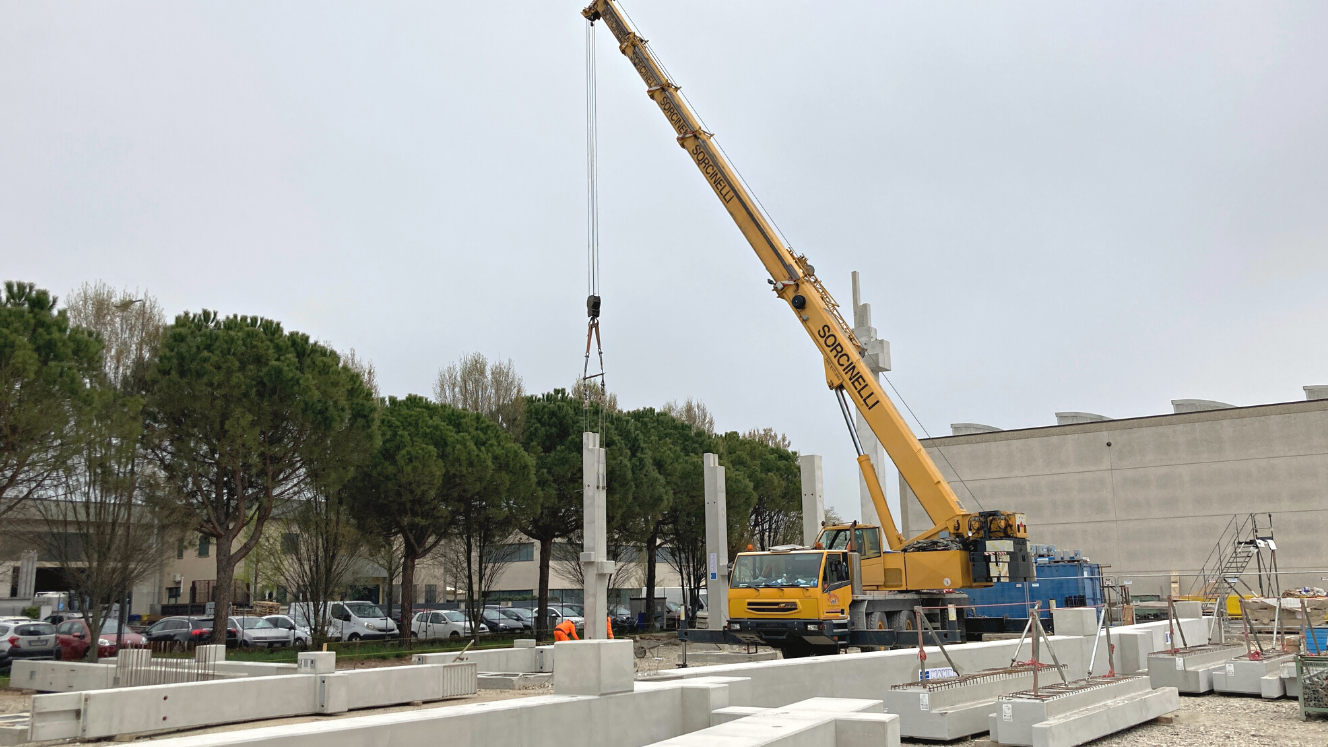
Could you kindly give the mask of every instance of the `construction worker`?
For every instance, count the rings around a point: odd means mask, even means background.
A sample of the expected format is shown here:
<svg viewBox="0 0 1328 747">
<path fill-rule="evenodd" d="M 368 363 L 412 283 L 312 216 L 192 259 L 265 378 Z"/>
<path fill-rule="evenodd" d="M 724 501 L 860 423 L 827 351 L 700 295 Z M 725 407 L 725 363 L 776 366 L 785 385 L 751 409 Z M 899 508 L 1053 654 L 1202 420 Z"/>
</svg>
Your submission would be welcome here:
<svg viewBox="0 0 1328 747">
<path fill-rule="evenodd" d="M 606 617 L 606 624 L 607 638 L 611 640 L 614 639 L 612 624 L 612 617 Z"/>
<path fill-rule="evenodd" d="M 575 640 L 579 640 L 574 625 L 571 620 L 565 619 L 554 628 L 554 636 L 555 642 Z"/>
</svg>

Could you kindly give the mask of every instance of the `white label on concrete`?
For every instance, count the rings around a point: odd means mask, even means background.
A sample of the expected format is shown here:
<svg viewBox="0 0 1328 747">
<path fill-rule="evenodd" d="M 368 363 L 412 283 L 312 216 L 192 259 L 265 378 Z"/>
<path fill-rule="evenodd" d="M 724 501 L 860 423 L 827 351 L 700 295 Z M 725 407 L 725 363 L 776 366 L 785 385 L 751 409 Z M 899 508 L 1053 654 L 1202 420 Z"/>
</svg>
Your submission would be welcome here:
<svg viewBox="0 0 1328 747">
<path fill-rule="evenodd" d="M 927 680 L 949 678 L 958 677 L 957 673 L 952 667 L 927 668 L 923 674 L 923 679 Z"/>
<path fill-rule="evenodd" d="M 1176 668 L 1179 672 L 1184 670 L 1184 660 L 1180 657 L 1175 658 Z"/>
<path fill-rule="evenodd" d="M 1234 663 L 1227 663 L 1225 666 L 1226 675 L 1229 677 L 1234 677 Z"/>
<path fill-rule="evenodd" d="M 920 694 L 920 710 L 925 711 L 929 711 L 929 693 L 924 692 Z"/>
<path fill-rule="evenodd" d="M 1012 704 L 1007 703 L 1002 705 L 1002 718 L 1004 722 L 1012 722 Z"/>
<path fill-rule="evenodd" d="M 710 580 L 717 580 L 717 569 L 718 565 L 717 560 L 717 553 L 709 553 L 709 576 Z"/>
<path fill-rule="evenodd" d="M 1165 644 L 1169 646 L 1172 642 L 1171 633 L 1170 631 L 1164 631 L 1164 638 Z"/>
</svg>

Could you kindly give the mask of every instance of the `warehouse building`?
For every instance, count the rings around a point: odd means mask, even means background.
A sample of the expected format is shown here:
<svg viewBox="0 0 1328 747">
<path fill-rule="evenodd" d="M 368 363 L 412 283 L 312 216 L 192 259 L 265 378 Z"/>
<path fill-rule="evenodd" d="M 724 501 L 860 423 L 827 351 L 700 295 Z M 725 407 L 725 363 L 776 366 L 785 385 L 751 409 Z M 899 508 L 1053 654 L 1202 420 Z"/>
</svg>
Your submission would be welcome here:
<svg viewBox="0 0 1328 747">
<path fill-rule="evenodd" d="M 1245 407 L 1200 400 L 1174 400 L 1172 414 L 1115 420 L 1090 413 L 1057 413 L 1057 425 L 1006 431 L 972 422 L 952 425 L 953 436 L 928 439 L 922 442 L 967 509 L 983 507 L 1025 512 L 1032 542 L 1076 549 L 1107 567 L 1103 573 L 1130 582 L 1134 595 L 1186 592 L 1234 516 L 1242 520 L 1255 511 L 1271 513 L 1281 588 L 1323 585 L 1328 573 L 1328 386 L 1305 387 L 1307 400 Z M 901 479 L 902 521 L 905 536 L 933 525 Z"/>
</svg>

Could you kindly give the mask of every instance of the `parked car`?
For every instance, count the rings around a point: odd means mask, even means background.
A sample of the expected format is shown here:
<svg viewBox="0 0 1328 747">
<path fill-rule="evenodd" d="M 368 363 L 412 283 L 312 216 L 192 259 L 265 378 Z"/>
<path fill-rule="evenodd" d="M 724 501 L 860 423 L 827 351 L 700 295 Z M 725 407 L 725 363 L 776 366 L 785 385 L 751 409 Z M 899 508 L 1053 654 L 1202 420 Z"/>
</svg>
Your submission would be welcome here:
<svg viewBox="0 0 1328 747">
<path fill-rule="evenodd" d="M 398 630 L 395 623 L 376 604 L 365 601 L 348 601 L 344 602 L 299 602 L 291 605 L 292 615 L 298 625 L 311 626 L 309 621 L 316 617 L 315 613 L 319 605 L 326 605 L 326 616 L 328 620 L 329 637 L 340 640 L 355 641 L 362 639 L 379 639 L 397 636 Z"/>
<path fill-rule="evenodd" d="M 489 606 L 485 610 L 493 610 L 510 621 L 518 623 L 523 631 L 532 631 L 534 628 L 534 615 L 533 611 L 525 608 Z"/>
<path fill-rule="evenodd" d="M 580 610 L 569 605 L 561 606 L 551 606 L 544 610 L 544 615 L 547 622 L 547 627 L 550 631 L 565 619 L 571 620 L 577 630 L 584 630 L 584 621 Z"/>
<path fill-rule="evenodd" d="M 294 646 L 300 648 L 306 648 L 312 644 L 312 637 L 310 627 L 298 625 L 290 616 L 279 615 L 269 615 L 263 618 L 272 625 L 286 632 L 286 645 Z"/>
<path fill-rule="evenodd" d="M 214 622 L 212 618 L 188 617 L 168 617 L 158 621 L 148 628 L 144 634 L 149 644 L 177 644 L 182 646 L 190 644 L 210 644 L 212 638 Z M 225 645 L 234 646 L 238 638 L 238 631 L 232 626 L 228 626 Z"/>
<path fill-rule="evenodd" d="M 412 620 L 412 636 L 423 640 L 442 638 L 458 638 L 471 635 L 471 626 L 463 613 L 455 610 L 435 610 L 418 612 Z M 489 632 L 487 625 L 481 624 L 478 632 L 483 635 Z"/>
<path fill-rule="evenodd" d="M 260 617 L 246 616 L 228 618 L 230 627 L 237 629 L 237 645 L 241 647 L 263 647 L 270 648 L 287 645 L 289 638 L 287 632 L 276 627 L 265 619 Z"/>
<path fill-rule="evenodd" d="M 488 628 L 489 632 L 500 634 L 512 634 L 519 633 L 524 629 L 522 623 L 505 616 L 495 609 L 486 608 L 482 612 L 482 617 L 484 625 Z"/>
<path fill-rule="evenodd" d="M 55 626 L 45 622 L 29 620 L 25 622 L 7 623 L 0 623 L 0 671 L 9 671 L 13 661 L 19 659 L 58 659 L 60 650 Z"/>
<path fill-rule="evenodd" d="M 80 612 L 63 611 L 46 616 L 43 620 L 54 625 L 58 626 L 67 621 L 75 619 L 81 619 L 85 616 Z"/>
<path fill-rule="evenodd" d="M 57 638 L 60 649 L 60 658 L 64 660 L 77 661 L 85 658 L 93 640 L 86 620 L 79 618 L 67 620 L 56 627 Z M 118 639 L 125 648 L 141 648 L 146 646 L 146 639 L 126 626 L 121 634 L 117 636 L 119 625 L 118 620 L 106 620 L 103 624 L 101 633 L 97 638 L 99 658 L 115 657 Z"/>
</svg>

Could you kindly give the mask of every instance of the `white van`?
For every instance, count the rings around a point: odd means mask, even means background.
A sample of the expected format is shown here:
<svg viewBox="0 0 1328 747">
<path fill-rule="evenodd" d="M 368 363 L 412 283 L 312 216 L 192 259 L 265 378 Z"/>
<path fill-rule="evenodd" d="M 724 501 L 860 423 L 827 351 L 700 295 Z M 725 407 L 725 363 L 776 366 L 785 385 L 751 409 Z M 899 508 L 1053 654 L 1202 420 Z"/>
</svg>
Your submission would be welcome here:
<svg viewBox="0 0 1328 747">
<path fill-rule="evenodd" d="M 290 604 L 291 614 L 297 625 L 313 628 L 314 610 L 320 607 L 326 609 L 327 637 L 337 640 L 350 641 L 380 639 L 398 636 L 398 630 L 394 622 L 375 604 L 365 601 L 346 601 L 342 602 L 298 602 Z"/>
</svg>

